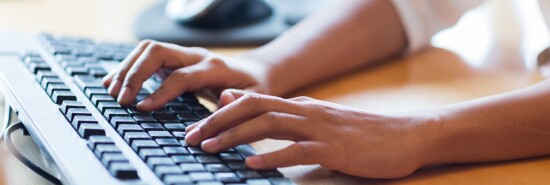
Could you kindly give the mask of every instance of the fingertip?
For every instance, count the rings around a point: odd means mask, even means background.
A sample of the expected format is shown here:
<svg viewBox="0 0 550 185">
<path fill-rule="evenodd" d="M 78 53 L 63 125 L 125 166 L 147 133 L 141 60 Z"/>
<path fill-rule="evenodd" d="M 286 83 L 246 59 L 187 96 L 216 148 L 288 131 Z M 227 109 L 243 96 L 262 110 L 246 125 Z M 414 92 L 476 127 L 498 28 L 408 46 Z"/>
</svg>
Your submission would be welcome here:
<svg viewBox="0 0 550 185">
<path fill-rule="evenodd" d="M 224 90 L 221 95 L 220 98 L 219 106 L 222 107 L 223 107 L 233 102 L 245 94 L 246 94 L 246 91 L 234 89 L 226 89 L 228 90 Z"/>
<path fill-rule="evenodd" d="M 246 158 L 245 162 L 247 166 L 252 168 L 255 169 L 260 169 L 265 168 L 265 163 L 262 157 L 258 156 L 251 156 Z"/>
<path fill-rule="evenodd" d="M 108 87 L 108 91 L 109 95 L 113 97 L 117 97 L 119 94 L 121 86 L 120 81 L 116 80 L 113 81 L 109 83 L 111 84 Z"/>
<path fill-rule="evenodd" d="M 137 103 L 136 107 L 138 110 L 147 112 L 151 110 L 153 110 L 154 104 L 154 102 L 152 98 L 148 97 L 143 100 Z"/>
<path fill-rule="evenodd" d="M 130 99 L 132 99 L 133 92 L 132 88 L 128 87 L 124 87 L 120 92 L 120 96 L 119 94 L 117 101 L 122 105 L 129 105 L 134 102 Z"/>
</svg>

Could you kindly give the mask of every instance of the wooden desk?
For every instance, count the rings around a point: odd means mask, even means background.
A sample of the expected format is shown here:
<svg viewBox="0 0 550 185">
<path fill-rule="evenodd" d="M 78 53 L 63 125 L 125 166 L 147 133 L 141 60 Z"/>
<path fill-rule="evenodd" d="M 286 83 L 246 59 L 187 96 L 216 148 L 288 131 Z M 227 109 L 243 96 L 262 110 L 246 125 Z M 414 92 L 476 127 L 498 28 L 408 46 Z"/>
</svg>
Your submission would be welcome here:
<svg viewBox="0 0 550 185">
<path fill-rule="evenodd" d="M 435 38 L 437 45 L 451 49 L 432 48 L 411 56 L 386 62 L 382 65 L 356 71 L 303 89 L 288 96 L 302 95 L 378 112 L 394 112 L 424 109 L 467 100 L 521 88 L 542 80 L 538 70 L 533 68 L 532 56 L 527 55 L 537 49 L 525 50 L 526 46 L 542 42 L 539 38 L 532 39 L 530 29 L 522 29 L 522 18 L 511 18 L 509 13 L 517 10 L 513 0 L 492 0 L 476 13 L 469 14 L 456 28 Z M 118 41 L 136 41 L 131 32 L 131 25 L 134 18 L 140 11 L 156 1 L 150 0 L 17 0 L 0 0 L 0 29 L 33 32 L 45 31 L 60 34 L 90 37 L 96 39 Z M 408 177 L 395 180 L 375 180 L 358 178 L 344 175 L 314 166 L 302 166 L 280 169 L 289 177 L 300 184 L 544 184 L 550 182 L 550 158 L 540 158 L 487 164 L 457 165 L 421 170 Z M 11 157 L 7 157 L 6 168 L 9 184 L 41 184 L 45 182 L 16 161 Z M 267 140 L 252 144 L 261 152 L 271 151 L 286 146 L 288 142 Z M 247 49 L 211 48 L 218 52 L 231 55 Z M 33 151 L 33 141 L 28 139 L 19 145 Z M 491 13 L 482 13 L 489 9 Z"/>
</svg>

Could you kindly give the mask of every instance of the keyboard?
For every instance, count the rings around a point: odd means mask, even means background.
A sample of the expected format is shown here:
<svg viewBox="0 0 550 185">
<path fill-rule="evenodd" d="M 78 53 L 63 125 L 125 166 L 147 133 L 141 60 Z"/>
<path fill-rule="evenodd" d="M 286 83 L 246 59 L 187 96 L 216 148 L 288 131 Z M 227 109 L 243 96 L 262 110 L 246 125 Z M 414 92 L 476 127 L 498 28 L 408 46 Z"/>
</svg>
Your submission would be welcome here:
<svg viewBox="0 0 550 185">
<path fill-rule="evenodd" d="M 242 145 L 217 154 L 205 153 L 200 147 L 188 146 L 184 140 L 186 127 L 209 116 L 211 112 L 199 102 L 193 93 L 185 93 L 158 110 L 150 112 L 141 112 L 135 108 L 135 104 L 126 108 L 118 104 L 114 98 L 108 95 L 107 90 L 102 84 L 101 79 L 130 53 L 135 46 L 130 44 L 103 43 L 83 38 L 53 36 L 45 33 L 35 37 L 24 36 L 28 43 L 13 46 L 22 50 L 13 53 L 22 53 L 16 56 L 9 52 L 1 53 L 4 46 L 0 45 L 0 60 L 13 62 L 0 62 L 1 89 L 6 96 L 7 102 L 18 111 L 23 122 L 33 136 L 56 168 L 63 183 L 70 184 L 98 184 L 102 182 L 109 184 L 235 184 L 265 185 L 294 184 L 275 169 L 260 171 L 249 169 L 244 162 L 245 157 L 256 154 L 249 145 Z M 156 76 L 146 81 L 135 101 L 141 101 L 158 87 L 163 80 Z M 9 37 L 4 32 L 0 37 Z"/>
</svg>

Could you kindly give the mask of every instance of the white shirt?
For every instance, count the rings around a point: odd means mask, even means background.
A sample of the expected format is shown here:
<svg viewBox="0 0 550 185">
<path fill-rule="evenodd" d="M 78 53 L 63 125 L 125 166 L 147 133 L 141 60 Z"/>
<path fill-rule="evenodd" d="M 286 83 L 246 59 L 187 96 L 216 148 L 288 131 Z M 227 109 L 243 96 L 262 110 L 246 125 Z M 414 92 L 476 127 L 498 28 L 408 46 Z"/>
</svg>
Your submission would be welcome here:
<svg viewBox="0 0 550 185">
<path fill-rule="evenodd" d="M 401 19 L 401 21 L 405 29 L 408 40 L 408 52 L 415 52 L 429 45 L 432 37 L 438 32 L 446 28 L 453 26 L 460 18 L 466 12 L 480 5 L 485 1 L 481 0 L 392 0 L 393 3 Z M 550 9 L 550 0 L 539 0 L 543 13 L 547 13 L 546 18 L 550 19 L 550 11 L 545 11 L 546 8 Z M 550 20 L 546 20 L 549 24 Z"/>
</svg>

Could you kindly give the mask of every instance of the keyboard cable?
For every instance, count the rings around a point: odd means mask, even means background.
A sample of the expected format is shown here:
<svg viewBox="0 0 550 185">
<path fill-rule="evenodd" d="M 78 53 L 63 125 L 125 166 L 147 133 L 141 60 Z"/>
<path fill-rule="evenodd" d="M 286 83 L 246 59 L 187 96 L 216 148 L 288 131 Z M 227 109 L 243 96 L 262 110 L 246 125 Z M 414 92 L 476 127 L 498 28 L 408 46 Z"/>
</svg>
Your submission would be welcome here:
<svg viewBox="0 0 550 185">
<path fill-rule="evenodd" d="M 12 144 L 11 133 L 17 130 L 23 130 L 25 129 L 24 125 L 20 122 L 10 125 L 11 119 L 12 109 L 6 104 L 6 113 L 3 125 L 1 126 L 6 129 L 4 129 L 1 140 L 5 140 L 8 149 L 17 159 L 34 172 L 50 182 L 56 185 L 60 185 L 62 184 L 60 180 L 36 165 L 30 160 L 18 151 L 16 147 Z"/>
</svg>

